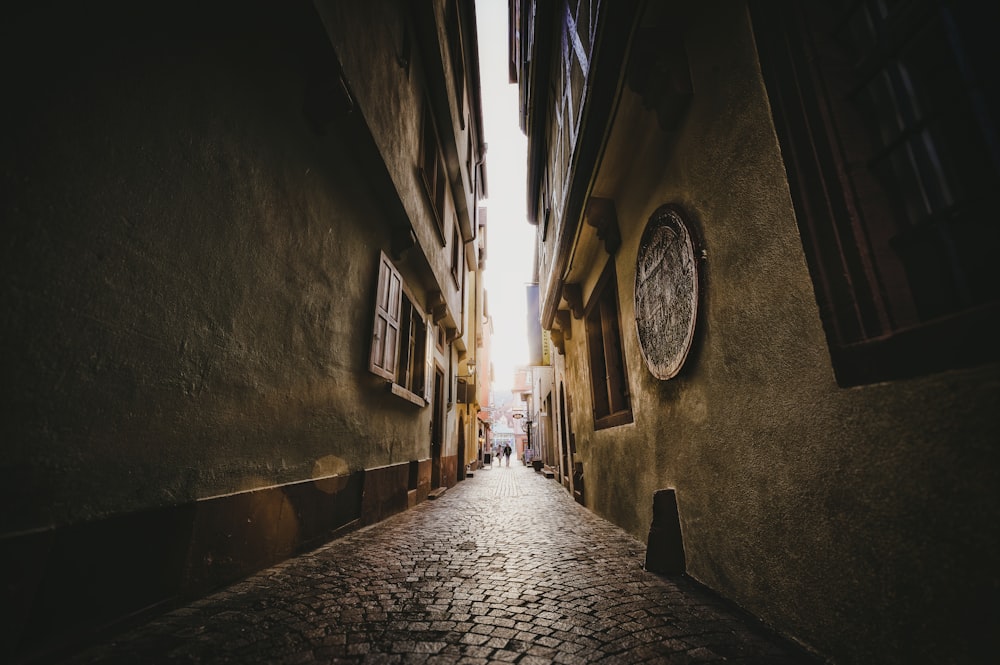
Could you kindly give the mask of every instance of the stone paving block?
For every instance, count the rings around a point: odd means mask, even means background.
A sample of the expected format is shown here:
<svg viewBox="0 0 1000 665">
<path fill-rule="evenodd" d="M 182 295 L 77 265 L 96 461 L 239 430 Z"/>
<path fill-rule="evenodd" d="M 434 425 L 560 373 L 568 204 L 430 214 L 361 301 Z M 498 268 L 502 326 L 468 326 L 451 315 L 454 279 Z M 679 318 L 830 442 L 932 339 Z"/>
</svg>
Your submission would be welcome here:
<svg viewBox="0 0 1000 665">
<path fill-rule="evenodd" d="M 487 642 L 490 637 L 489 633 L 485 634 L 473 633 L 465 633 L 461 638 L 461 643 L 479 646 Z"/>
<path fill-rule="evenodd" d="M 549 665 L 553 662 L 552 659 L 544 656 L 527 655 L 518 661 L 518 665 Z"/>
<path fill-rule="evenodd" d="M 591 653 L 568 652 L 564 650 L 559 650 L 553 659 L 553 663 L 561 665 L 582 665 L 591 662 Z"/>
<path fill-rule="evenodd" d="M 282 563 L 234 585 L 69 656 L 66 663 L 243 663 L 498 663 L 578 665 L 584 663 L 698 663 L 721 662 L 815 665 L 819 661 L 772 634 L 687 578 L 665 578 L 643 570 L 644 545 L 576 503 L 561 486 L 522 466 L 484 469 L 439 497 Z"/>
<path fill-rule="evenodd" d="M 502 649 L 494 652 L 492 656 L 493 660 L 500 663 L 510 663 L 515 661 L 522 656 L 521 652 Z"/>
</svg>

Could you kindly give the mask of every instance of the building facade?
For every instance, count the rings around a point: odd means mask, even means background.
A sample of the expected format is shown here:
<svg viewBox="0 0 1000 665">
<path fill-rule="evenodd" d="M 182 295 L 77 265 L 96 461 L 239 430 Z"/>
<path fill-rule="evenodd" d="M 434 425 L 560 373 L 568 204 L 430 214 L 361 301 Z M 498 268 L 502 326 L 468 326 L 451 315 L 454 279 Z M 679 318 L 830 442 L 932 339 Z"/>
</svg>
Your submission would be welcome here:
<svg viewBox="0 0 1000 665">
<path fill-rule="evenodd" d="M 1 28 L 5 89 L 2 173 L 4 305 L 0 333 L 3 375 L 0 552 L 4 565 L 5 662 L 57 648 L 139 612 L 204 593 L 359 525 L 382 519 L 455 482 L 474 447 L 462 435 L 469 416 L 454 405 L 457 380 L 480 337 L 481 271 L 485 248 L 477 208 L 486 188 L 474 3 L 468 2 L 295 2 L 172 3 L 165 5 L 47 3 L 10 9 Z"/>
<path fill-rule="evenodd" d="M 484 421 L 489 422 L 485 414 L 490 406 L 492 377 L 489 354 L 492 331 L 492 325 L 487 305 L 487 294 L 483 281 L 483 272 L 486 260 L 486 208 L 479 208 L 477 222 L 479 226 L 477 237 L 475 255 L 477 263 L 468 273 L 466 280 L 465 326 L 466 334 L 457 346 L 459 363 L 456 390 L 456 398 L 459 408 L 458 438 L 457 445 L 459 465 L 459 478 L 463 480 L 465 473 L 482 466 L 487 434 Z"/>
<path fill-rule="evenodd" d="M 476 415 L 478 435 L 478 449 L 477 466 L 481 467 L 485 462 L 487 454 L 491 454 L 493 448 L 492 435 L 492 413 L 494 409 L 494 390 L 495 372 L 492 357 L 492 341 L 494 333 L 493 317 L 489 305 L 488 293 L 484 290 L 483 295 L 483 305 L 481 314 L 482 336 L 482 342 L 478 349 L 477 359 L 478 389 L 478 403 Z M 486 235 L 484 228 L 482 234 L 484 246 Z M 485 250 L 481 260 L 486 261 Z"/>
<path fill-rule="evenodd" d="M 512 0 L 511 58 L 521 93 L 522 126 L 528 138 L 528 217 L 538 233 L 539 320 L 555 347 L 551 395 L 564 482 L 585 505 L 653 545 L 652 532 L 682 554 L 668 569 L 685 572 L 745 608 L 773 628 L 838 663 L 985 662 L 996 649 L 997 456 L 998 352 L 997 219 L 985 198 L 1000 181 L 995 41 L 987 33 L 985 16 L 969 3 L 564 1 Z M 665 535 L 659 523 L 678 525 Z"/>
</svg>

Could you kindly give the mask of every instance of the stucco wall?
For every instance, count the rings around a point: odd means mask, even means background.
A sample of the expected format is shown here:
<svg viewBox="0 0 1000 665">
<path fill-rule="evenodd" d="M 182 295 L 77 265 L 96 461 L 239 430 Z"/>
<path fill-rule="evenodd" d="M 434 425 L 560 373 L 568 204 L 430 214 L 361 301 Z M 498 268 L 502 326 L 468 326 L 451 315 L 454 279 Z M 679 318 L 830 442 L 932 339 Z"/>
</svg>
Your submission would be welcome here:
<svg viewBox="0 0 1000 665">
<path fill-rule="evenodd" d="M 330 39 L 341 57 L 347 84 L 365 114 L 366 121 L 372 129 L 383 160 L 397 187 L 408 218 L 412 220 L 419 247 L 433 274 L 435 284 L 427 284 L 428 290 L 439 290 L 447 303 L 450 325 L 462 329 L 463 293 L 451 275 L 452 233 L 457 209 L 467 211 L 475 205 L 470 190 L 462 186 L 470 122 L 461 131 L 457 116 L 452 126 L 438 120 L 437 127 L 442 147 L 453 145 L 460 152 L 455 161 L 463 166 L 451 174 L 459 186 L 451 188 L 458 196 L 447 201 L 442 214 L 443 235 L 438 229 L 431 203 L 419 171 L 425 108 L 445 108 L 448 120 L 455 114 L 455 97 L 445 85 L 451 77 L 446 44 L 435 43 L 436 38 L 446 39 L 440 24 L 441 34 L 424 34 L 414 17 L 427 9 L 415 10 L 406 3 L 390 2 L 354 2 L 322 1 L 317 3 Z M 436 74 L 429 60 L 439 48 L 440 67 L 445 67 L 440 95 L 435 95 L 429 84 Z M 435 14 L 444 14 L 439 2 Z"/>
<path fill-rule="evenodd" d="M 98 516 L 426 457 L 429 409 L 419 409 L 387 394 L 367 367 L 378 253 L 390 241 L 380 202 L 336 129 L 321 137 L 311 132 L 302 114 L 307 59 L 322 44 L 299 32 L 306 15 L 247 6 L 239 12 L 200 10 L 196 21 L 178 8 L 116 8 L 112 17 L 93 8 L 18 22 L 19 35 L 5 35 L 5 92 L 2 164 L 4 236 L 2 338 L 2 483 L 4 532 L 91 519 Z"/>
<path fill-rule="evenodd" d="M 622 329 L 635 423 L 593 433 L 584 326 L 576 320 L 567 349 L 567 378 L 578 405 L 573 424 L 585 470 L 588 506 L 645 540 L 651 521 L 654 490 L 676 487 L 689 573 L 781 630 L 842 662 L 971 662 L 995 619 L 987 603 L 998 585 L 991 558 L 997 547 L 996 440 L 1000 379 L 996 365 L 848 389 L 836 385 L 760 77 L 748 19 L 739 3 L 716 2 L 694 14 L 684 37 L 694 90 L 691 106 L 675 137 L 660 132 L 653 117 L 627 92 L 595 195 L 614 198 L 624 241 L 616 256 Z M 640 234 L 652 211 L 670 201 L 686 208 L 705 246 L 702 310 L 694 348 L 680 377 L 664 382 L 656 381 L 643 364 L 634 327 L 633 278 Z M 606 256 L 594 262 L 585 296 Z"/>
</svg>

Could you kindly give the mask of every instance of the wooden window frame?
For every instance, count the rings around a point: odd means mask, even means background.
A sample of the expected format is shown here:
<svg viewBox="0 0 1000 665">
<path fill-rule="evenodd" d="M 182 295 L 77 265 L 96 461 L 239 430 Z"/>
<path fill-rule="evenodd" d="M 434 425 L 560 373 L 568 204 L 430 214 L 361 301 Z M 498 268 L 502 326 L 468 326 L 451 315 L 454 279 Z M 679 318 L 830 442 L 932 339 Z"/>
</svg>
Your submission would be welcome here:
<svg viewBox="0 0 1000 665">
<path fill-rule="evenodd" d="M 424 105 L 420 170 L 421 178 L 431 209 L 439 239 L 442 247 L 446 245 L 445 219 L 449 211 L 450 190 L 446 165 L 438 131 L 432 115 L 430 102 L 426 101 Z"/>
<path fill-rule="evenodd" d="M 942 121 L 961 94 L 978 95 L 975 85 L 965 88 L 952 80 L 969 74 L 957 66 L 950 77 L 922 66 L 925 46 L 946 44 L 964 57 L 961 26 L 950 22 L 950 6 L 916 2 L 898 6 L 909 13 L 876 17 L 899 23 L 877 34 L 881 40 L 869 55 L 855 55 L 850 14 L 820 16 L 821 3 L 777 3 L 760 1 L 751 5 L 761 63 L 801 235 L 838 383 L 850 387 L 1000 360 L 1000 346 L 991 341 L 1000 336 L 997 272 L 988 255 L 997 249 L 996 223 L 989 232 L 988 198 L 1000 183 L 996 164 L 987 176 L 963 163 L 965 159 L 985 161 L 968 138 L 969 126 L 985 119 L 976 115 L 977 99 L 961 101 L 972 109 L 967 120 Z M 875 103 L 881 78 L 896 84 L 899 126 L 886 130 L 884 104 Z M 918 135 L 927 153 L 887 165 L 890 157 Z M 926 213 L 915 215 L 914 192 L 924 191 Z M 852 12 L 879 9 L 864 1 L 850 4 Z M 991 69 L 992 65 L 973 58 L 966 65 Z M 958 233 L 980 233 L 978 239 L 959 238 Z M 941 203 L 955 192 L 958 204 Z M 949 31 L 945 39 L 934 31 Z"/>
<path fill-rule="evenodd" d="M 633 415 L 630 402 L 627 367 L 622 342 L 617 282 L 613 256 L 607 263 L 591 294 L 584 311 L 584 320 L 587 337 L 589 366 L 592 390 L 594 429 L 599 430 L 618 426 L 633 422 Z"/>
<path fill-rule="evenodd" d="M 464 50 L 464 40 L 461 25 L 461 10 L 459 6 L 460 0 L 451 0 L 447 6 L 446 31 L 449 55 L 455 99 L 461 129 L 466 129 L 466 102 L 467 98 L 466 79 L 466 66 Z"/>
<path fill-rule="evenodd" d="M 457 220 L 455 220 L 452 226 L 451 268 L 451 273 L 457 288 L 461 283 L 462 266 L 464 257 L 462 236 L 458 226 Z"/>
<path fill-rule="evenodd" d="M 401 275 L 383 251 L 380 256 L 376 292 L 375 313 L 369 364 L 369 371 L 385 379 L 393 381 L 395 376 L 399 343 L 399 332 L 402 291 L 402 280 Z"/>
<path fill-rule="evenodd" d="M 434 343 L 429 328 L 427 317 L 406 285 L 399 272 L 383 251 L 380 255 L 373 329 L 369 365 L 369 371 L 386 380 L 391 393 L 421 407 L 428 404 L 428 384 L 427 365 L 430 355 L 430 345 Z"/>
</svg>

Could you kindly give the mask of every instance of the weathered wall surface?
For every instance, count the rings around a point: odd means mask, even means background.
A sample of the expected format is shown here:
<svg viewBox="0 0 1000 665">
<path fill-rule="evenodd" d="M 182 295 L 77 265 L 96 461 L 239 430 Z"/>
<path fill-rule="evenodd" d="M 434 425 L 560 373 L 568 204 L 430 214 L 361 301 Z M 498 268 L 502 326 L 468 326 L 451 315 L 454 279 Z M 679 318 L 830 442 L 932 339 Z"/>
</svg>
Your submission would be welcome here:
<svg viewBox="0 0 1000 665">
<path fill-rule="evenodd" d="M 319 43 L 300 35 L 304 14 L 247 7 L 234 16 L 208 10 L 189 22 L 183 12 L 117 9 L 112 17 L 88 10 L 55 22 L 44 16 L 7 40 L 3 165 L 3 395 L 3 491 L 5 503 L 19 508 L 3 512 L 3 532 L 92 519 L 101 516 L 424 457 L 429 414 L 384 393 L 366 369 L 378 251 L 389 242 L 379 201 L 355 165 L 348 143 L 335 131 L 316 136 L 301 115 L 308 59 Z"/>
<path fill-rule="evenodd" d="M 0 568 L 9 620 L 0 630 L 3 658 L 37 655 L 181 596 L 199 595 L 364 523 L 378 520 L 426 498 L 432 485 L 456 483 L 457 413 L 442 402 L 444 446 L 431 461 L 431 409 L 397 397 L 368 369 L 380 252 L 391 254 L 414 301 L 424 310 L 437 290 L 460 321 L 462 290 L 419 188 L 420 110 L 427 84 L 416 63 L 401 69 L 398 33 L 373 30 L 407 23 L 404 5 L 338 3 L 350 20 L 325 26 L 311 0 L 233 2 L 153 7 L 118 1 L 87 7 L 58 3 L 12 9 L 0 29 L 5 104 L 0 109 L 0 207 L 2 211 L 0 345 L 0 501 Z M 456 350 L 447 343 L 429 361 L 450 378 Z M 362 81 L 363 96 L 351 97 L 342 80 Z M 337 44 L 348 52 L 351 78 L 343 75 Z M 415 228 L 419 246 L 395 253 Z"/>
<path fill-rule="evenodd" d="M 836 385 L 760 77 L 748 18 L 740 3 L 718 3 L 696 13 L 684 37 L 694 89 L 692 104 L 675 137 L 660 133 L 653 118 L 626 92 L 596 195 L 615 199 L 624 242 L 616 256 L 622 329 L 635 423 L 593 433 L 584 325 L 576 320 L 567 349 L 567 377 L 578 404 L 573 424 L 585 470 L 587 505 L 645 540 L 651 521 L 654 490 L 676 487 L 689 573 L 779 628 L 842 662 L 972 662 L 996 618 L 988 603 L 999 583 L 991 559 L 997 547 L 997 407 L 1000 403 L 1000 376 L 996 365 L 846 389 Z M 693 350 L 679 378 L 656 381 L 643 364 L 634 325 L 633 282 L 638 243 L 646 221 L 656 208 L 671 201 L 686 208 L 705 246 L 702 309 Z M 599 257 L 591 269 L 596 277 L 605 260 Z"/>
<path fill-rule="evenodd" d="M 444 62 L 440 66 L 448 66 L 446 42 L 432 43 L 433 38 L 447 39 L 445 34 L 423 35 L 413 19 L 422 12 L 404 4 L 383 2 L 349 3 L 325 1 L 317 3 L 334 46 L 343 55 L 342 62 L 347 83 L 366 113 L 366 121 L 372 128 L 384 163 L 396 184 L 420 247 L 428 249 L 423 256 L 434 275 L 435 284 L 427 289 L 440 291 L 446 301 L 451 325 L 462 328 L 463 295 L 451 276 L 452 232 L 456 211 L 474 209 L 470 188 L 453 189 L 460 196 L 447 199 L 446 210 L 441 211 L 443 232 L 439 231 L 429 197 L 419 172 L 424 112 L 444 111 L 443 119 L 452 120 L 448 110 L 455 110 L 454 97 L 429 93 L 429 82 L 438 80 L 430 64 L 435 49 L 443 51 Z M 467 164 L 467 133 L 471 131 L 471 122 L 454 119 L 457 136 L 449 137 L 453 126 L 439 119 L 437 125 L 443 147 L 453 143 L 461 153 L 454 159 L 461 165 Z M 468 173 L 463 167 L 452 174 L 460 181 L 468 182 Z M 445 81 L 450 81 L 451 69 L 443 72 Z M 439 2 L 435 11 L 444 13 Z"/>
</svg>

